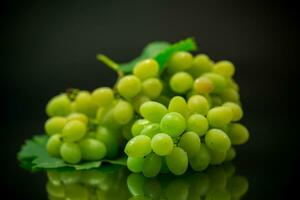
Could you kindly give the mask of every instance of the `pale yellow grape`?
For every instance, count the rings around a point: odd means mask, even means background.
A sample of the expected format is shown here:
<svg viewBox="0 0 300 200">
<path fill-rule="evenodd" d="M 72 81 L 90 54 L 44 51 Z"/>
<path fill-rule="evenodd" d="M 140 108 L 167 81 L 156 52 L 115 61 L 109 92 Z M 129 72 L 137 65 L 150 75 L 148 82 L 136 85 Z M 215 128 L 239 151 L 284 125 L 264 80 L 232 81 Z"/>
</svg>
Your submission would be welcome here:
<svg viewBox="0 0 300 200">
<path fill-rule="evenodd" d="M 194 95 L 189 98 L 187 103 L 188 105 L 188 107 L 191 113 L 196 113 L 201 114 L 205 116 L 206 116 L 210 106 L 207 100 L 204 96 L 200 95 Z"/>
<path fill-rule="evenodd" d="M 186 93 L 189 90 L 193 87 L 193 77 L 189 74 L 185 72 L 176 72 L 171 78 L 169 82 L 169 84 L 172 90 L 177 93 L 182 94 Z"/>
<path fill-rule="evenodd" d="M 56 96 L 51 99 L 48 103 L 46 107 L 46 111 L 47 115 L 51 117 L 54 116 L 65 116 L 71 113 L 72 109 L 71 106 L 71 102 L 65 93 L 60 95 Z"/>
<path fill-rule="evenodd" d="M 75 102 L 75 106 L 76 112 L 82 113 L 88 115 L 86 116 L 94 117 L 96 115 L 97 107 L 97 106 L 93 101 L 90 93 L 85 91 L 81 91 L 76 97 Z"/>
<path fill-rule="evenodd" d="M 153 101 L 149 101 L 147 102 L 146 102 L 140 106 L 140 114 L 146 119 L 152 122 L 160 122 L 160 121 L 162 118 L 167 112 L 167 108 L 162 104 Z"/>
<path fill-rule="evenodd" d="M 143 80 L 142 87 L 142 93 L 149 97 L 149 98 L 154 99 L 152 98 L 157 98 L 161 94 L 163 87 L 162 83 L 161 82 L 158 78 L 150 78 L 144 81 Z"/>
<path fill-rule="evenodd" d="M 193 114 L 188 118 L 187 123 L 187 130 L 192 131 L 196 133 L 200 136 L 202 136 L 207 132 L 209 125 L 208 127 L 208 122 L 206 118 L 203 115 L 199 114 L 195 113 L 197 114 Z"/>
<path fill-rule="evenodd" d="M 147 155 L 151 152 L 151 138 L 147 136 L 143 135 L 139 135 L 135 137 L 134 137 L 126 143 L 125 150 L 124 150 L 127 155 L 131 157 L 143 157 Z"/>
<path fill-rule="evenodd" d="M 214 88 L 212 92 L 213 93 L 219 94 L 220 93 L 227 88 L 227 83 L 226 79 L 222 76 L 218 74 L 214 73 L 206 73 L 201 76 L 204 77 L 205 77 L 211 80 L 214 86 Z"/>
<path fill-rule="evenodd" d="M 211 129 L 206 133 L 205 138 L 205 142 L 208 148 L 209 147 L 211 150 L 215 151 L 220 152 L 226 152 L 231 146 L 231 142 L 229 138 L 226 133 L 219 129 Z"/>
<path fill-rule="evenodd" d="M 134 69 L 133 70 L 133 74 L 142 80 L 149 78 L 157 77 L 158 75 L 159 69 L 159 65 L 156 60 L 152 59 L 148 59 L 141 61 L 135 65 Z"/>
<path fill-rule="evenodd" d="M 242 109 L 238 104 L 230 102 L 226 102 L 228 103 L 224 103 L 223 106 L 226 106 L 232 109 L 232 121 L 239 121 L 243 116 L 243 111 Z"/>
<path fill-rule="evenodd" d="M 207 55 L 203 54 L 200 54 L 196 56 L 195 57 L 190 68 L 187 70 L 195 79 L 204 73 L 209 72 L 211 72 L 213 68 L 213 62 Z"/>
<path fill-rule="evenodd" d="M 220 107 L 215 107 L 209 110 L 208 115 L 207 113 L 207 118 L 210 125 L 210 126 L 218 128 L 221 128 L 228 124 L 232 119 L 233 115 L 232 109 L 226 106 L 218 106 Z"/>
<path fill-rule="evenodd" d="M 187 103 L 183 97 L 179 96 L 176 96 L 172 98 L 169 103 L 168 110 L 170 112 L 177 112 L 181 114 L 182 116 L 186 118 L 188 114 L 188 108 Z"/>
<path fill-rule="evenodd" d="M 191 131 L 184 133 L 181 137 L 179 141 L 178 146 L 180 147 L 187 152 L 189 158 L 193 157 L 199 150 L 201 145 L 201 141 L 199 135 L 194 132 Z"/>
<path fill-rule="evenodd" d="M 213 70 L 214 72 L 219 74 L 227 78 L 232 77 L 234 75 L 235 69 L 235 68 L 232 62 L 225 60 L 221 61 L 220 61 L 216 63 L 215 64 Z"/>
<path fill-rule="evenodd" d="M 115 119 L 117 123 L 122 124 L 126 124 L 132 119 L 134 112 L 133 114 L 133 109 L 131 104 L 130 103 L 126 101 L 120 100 L 114 108 L 113 113 L 114 119 Z"/>
<path fill-rule="evenodd" d="M 80 162 L 81 158 L 82 158 L 80 148 L 78 144 L 70 142 L 67 142 L 63 143 L 60 149 L 60 152 L 62 159 L 68 163 L 72 164 L 76 164 Z"/>
<path fill-rule="evenodd" d="M 117 85 L 117 89 L 120 95 L 128 99 L 130 99 L 137 95 L 140 91 L 141 91 L 142 87 L 140 79 L 136 76 L 132 75 L 128 75 L 123 77 L 118 81 Z"/>
<path fill-rule="evenodd" d="M 249 132 L 246 127 L 239 123 L 232 123 L 234 124 L 230 124 L 228 128 L 228 132 L 227 133 L 233 145 L 239 145 L 243 144 L 247 142 L 249 138 Z"/>
<path fill-rule="evenodd" d="M 45 124 L 45 129 L 47 134 L 49 135 L 58 134 L 62 132 L 62 130 L 64 127 L 67 121 L 66 118 L 57 116 L 58 117 L 53 117 L 47 120 Z"/>
<path fill-rule="evenodd" d="M 149 97 L 141 93 L 139 94 L 133 98 L 131 102 L 133 107 L 135 111 L 135 112 L 139 113 L 140 112 L 139 109 L 140 111 L 140 106 L 144 103 L 151 100 Z"/>
<path fill-rule="evenodd" d="M 136 121 L 135 121 L 131 128 L 131 132 L 133 136 L 135 136 L 140 135 L 142 130 L 149 124 L 151 123 L 148 120 L 144 119 L 140 119 Z"/>
<path fill-rule="evenodd" d="M 154 152 L 158 155 L 161 156 L 165 156 L 171 153 L 173 148 L 173 141 L 171 137 L 167 134 L 163 133 L 159 133 L 154 136 L 153 137 L 151 140 L 151 147 Z"/>
<path fill-rule="evenodd" d="M 79 144 L 83 160 L 92 161 L 100 160 L 101 159 L 106 156 L 107 152 L 107 148 L 106 147 L 102 142 L 95 139 L 89 138 L 88 138 L 80 141 Z"/>
<path fill-rule="evenodd" d="M 63 142 L 62 141 L 62 136 L 60 134 L 57 134 L 53 135 L 48 139 L 46 147 L 49 155 L 55 157 L 60 157 L 60 148 Z"/>
<path fill-rule="evenodd" d="M 193 55 L 188 52 L 183 51 L 179 51 L 179 52 L 174 53 L 169 60 L 167 66 L 168 64 L 168 67 L 169 71 L 174 72 L 180 71 L 190 68 L 193 61 Z"/>
<path fill-rule="evenodd" d="M 85 124 L 89 123 L 88 122 L 88 117 L 85 115 L 81 113 L 74 113 L 70 114 L 66 119 L 67 119 L 67 122 L 74 120 L 78 120 L 84 123 Z"/>
<path fill-rule="evenodd" d="M 95 89 L 92 93 L 92 99 L 94 103 L 98 106 L 106 106 L 110 104 L 114 99 L 114 94 L 112 89 L 108 87 L 100 87 L 102 88 Z"/>
<path fill-rule="evenodd" d="M 83 138 L 87 131 L 87 129 L 86 124 L 78 120 L 73 120 L 66 123 L 66 124 L 63 129 L 62 133 L 64 141 L 71 142 L 77 141 L 82 138 Z"/>
<path fill-rule="evenodd" d="M 200 77 L 196 79 L 195 78 L 194 85 L 194 89 L 196 93 L 201 94 L 206 94 L 210 93 L 214 90 L 214 86 L 212 81 L 209 78 L 205 77 Z"/>
<path fill-rule="evenodd" d="M 238 91 L 234 90 L 236 89 L 230 88 L 226 88 L 228 89 L 223 90 L 220 94 L 221 99 L 225 102 L 233 102 L 238 103 L 240 99 L 240 97 Z"/>
</svg>

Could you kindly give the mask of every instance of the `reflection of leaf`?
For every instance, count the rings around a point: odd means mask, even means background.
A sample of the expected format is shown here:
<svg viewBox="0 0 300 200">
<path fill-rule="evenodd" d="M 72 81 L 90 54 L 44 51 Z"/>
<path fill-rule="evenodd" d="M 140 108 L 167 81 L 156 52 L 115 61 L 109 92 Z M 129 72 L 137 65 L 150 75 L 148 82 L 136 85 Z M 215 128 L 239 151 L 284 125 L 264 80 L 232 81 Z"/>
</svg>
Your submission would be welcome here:
<svg viewBox="0 0 300 200">
<path fill-rule="evenodd" d="M 107 159 L 100 161 L 92 161 L 74 165 L 65 163 L 62 159 L 49 156 L 46 149 L 46 143 L 49 136 L 43 135 L 41 136 L 34 136 L 31 140 L 27 140 L 25 144 L 21 150 L 18 154 L 18 158 L 21 162 L 21 166 L 26 169 L 36 170 L 41 169 L 45 169 L 68 168 L 72 168 L 78 170 L 82 170 L 96 168 L 100 167 L 102 163 L 108 163 L 126 166 L 126 158 L 119 158 L 115 160 L 107 160 Z"/>
</svg>

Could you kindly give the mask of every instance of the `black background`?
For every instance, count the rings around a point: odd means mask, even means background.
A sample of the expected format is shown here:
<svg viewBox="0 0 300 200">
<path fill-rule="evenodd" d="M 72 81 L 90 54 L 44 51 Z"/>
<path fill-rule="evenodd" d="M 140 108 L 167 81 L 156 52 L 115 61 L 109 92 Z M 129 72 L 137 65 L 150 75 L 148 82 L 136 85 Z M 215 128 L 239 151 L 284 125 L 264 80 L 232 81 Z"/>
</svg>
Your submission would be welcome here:
<svg viewBox="0 0 300 200">
<path fill-rule="evenodd" d="M 206 1 L 106 1 L 30 1 L 12 0 L 1 6 L 1 30 L 0 34 L 1 58 L 1 130 L 1 188 L 6 193 L 18 199 L 46 199 L 43 174 L 32 174 L 21 169 L 16 159 L 16 154 L 24 140 L 32 136 L 43 132 L 43 123 L 46 118 L 44 108 L 48 99 L 69 87 L 91 90 L 100 86 L 113 86 L 116 76 L 112 71 L 95 60 L 96 53 L 104 53 L 120 62 L 128 61 L 138 55 L 143 47 L 150 41 L 163 40 L 174 42 L 192 35 L 197 41 L 200 53 L 207 53 L 213 60 L 228 59 L 235 63 L 237 71 L 235 77 L 241 88 L 241 96 L 245 112 L 244 122 L 251 132 L 251 138 L 248 144 L 239 148 L 236 163 L 240 173 L 250 180 L 250 189 L 245 199 L 287 199 L 290 195 L 298 193 L 295 189 L 299 176 L 299 134 L 295 129 L 296 100 L 293 94 L 300 93 L 297 87 L 296 68 L 298 64 L 299 24 L 297 20 L 299 8 L 292 1 L 218 1 L 214 0 Z"/>
</svg>

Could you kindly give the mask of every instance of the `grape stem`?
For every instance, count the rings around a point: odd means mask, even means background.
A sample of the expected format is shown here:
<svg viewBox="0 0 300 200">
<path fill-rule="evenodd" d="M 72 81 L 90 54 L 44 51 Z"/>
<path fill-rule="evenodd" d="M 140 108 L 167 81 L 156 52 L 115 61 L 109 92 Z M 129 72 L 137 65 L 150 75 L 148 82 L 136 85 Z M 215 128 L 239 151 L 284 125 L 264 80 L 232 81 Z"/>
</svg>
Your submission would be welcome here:
<svg viewBox="0 0 300 200">
<path fill-rule="evenodd" d="M 96 58 L 101 62 L 102 62 L 107 66 L 113 70 L 117 72 L 118 76 L 119 79 L 124 76 L 124 74 L 122 70 L 120 68 L 119 64 L 118 64 L 108 57 L 106 55 L 102 54 L 97 54 Z"/>
</svg>

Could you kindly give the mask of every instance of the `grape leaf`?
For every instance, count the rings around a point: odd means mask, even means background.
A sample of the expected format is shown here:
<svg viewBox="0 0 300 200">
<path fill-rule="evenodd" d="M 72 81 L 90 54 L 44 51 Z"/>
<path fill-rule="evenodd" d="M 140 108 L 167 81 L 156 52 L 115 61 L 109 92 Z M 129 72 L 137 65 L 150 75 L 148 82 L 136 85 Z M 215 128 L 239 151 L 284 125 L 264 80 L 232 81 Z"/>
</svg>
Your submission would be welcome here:
<svg viewBox="0 0 300 200">
<path fill-rule="evenodd" d="M 49 136 L 43 135 L 39 136 L 34 136 L 31 140 L 27 140 L 18 154 L 18 159 L 21 163 L 21 167 L 35 171 L 37 170 L 46 169 L 68 168 L 72 168 L 78 170 L 83 170 L 95 168 L 99 168 L 102 163 L 109 163 L 113 164 L 126 166 L 126 158 L 122 157 L 115 160 L 110 160 L 106 159 L 99 161 L 94 161 L 86 162 L 74 165 L 66 163 L 60 158 L 56 158 L 49 156 L 46 148 L 46 144 Z"/>
</svg>

